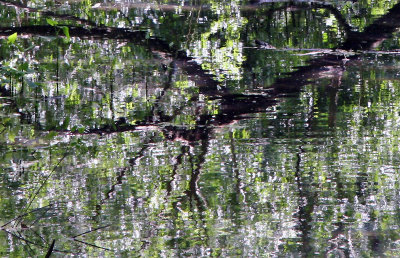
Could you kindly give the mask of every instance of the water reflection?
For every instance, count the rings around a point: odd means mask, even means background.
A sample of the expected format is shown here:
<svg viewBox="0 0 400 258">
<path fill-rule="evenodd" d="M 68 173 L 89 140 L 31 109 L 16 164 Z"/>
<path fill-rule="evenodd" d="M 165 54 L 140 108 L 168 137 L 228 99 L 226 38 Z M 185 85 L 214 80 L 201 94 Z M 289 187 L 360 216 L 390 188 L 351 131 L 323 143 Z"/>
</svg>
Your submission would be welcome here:
<svg viewBox="0 0 400 258">
<path fill-rule="evenodd" d="M 16 24 L 4 19 L 0 32 L 3 36 L 0 98 L 0 165 L 3 177 L 1 185 L 2 256 L 70 255 L 85 256 L 302 256 L 398 256 L 398 179 L 399 155 L 398 132 L 400 87 L 397 74 L 398 56 L 392 49 L 398 37 L 390 38 L 398 26 L 399 5 L 394 3 L 320 4 L 288 3 L 191 1 L 183 3 L 184 8 L 175 8 L 177 3 L 159 5 L 134 1 L 123 10 L 100 3 L 65 3 L 69 8 L 48 5 L 46 9 L 22 9 L 31 13 Z M 1 12 L 21 18 L 14 8 L 3 6 Z M 268 49 L 256 47 L 255 42 L 266 42 L 274 47 Z M 355 12 L 366 12 L 361 23 Z M 67 17 L 60 15 L 70 9 Z M 31 8 L 42 8 L 39 3 Z M 16 31 L 17 39 L 10 37 Z M 375 50 L 384 41 L 381 49 Z"/>
</svg>

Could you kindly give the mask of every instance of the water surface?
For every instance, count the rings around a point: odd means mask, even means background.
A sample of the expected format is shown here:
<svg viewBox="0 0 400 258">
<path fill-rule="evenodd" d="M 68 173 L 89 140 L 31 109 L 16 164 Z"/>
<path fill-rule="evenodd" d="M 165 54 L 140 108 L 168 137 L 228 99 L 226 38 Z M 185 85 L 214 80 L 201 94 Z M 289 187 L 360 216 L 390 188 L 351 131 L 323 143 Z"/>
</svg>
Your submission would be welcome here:
<svg viewBox="0 0 400 258">
<path fill-rule="evenodd" d="M 399 5 L 391 1 L 320 2 L 254 1 L 192 1 L 84 1 L 56 2 L 36 1 L 25 3 L 1 1 L 0 138 L 0 206 L 0 256 L 43 256 L 51 252 L 55 257 L 74 256 L 168 257 L 179 256 L 266 257 L 289 256 L 354 257 L 399 256 L 400 228 L 399 191 L 400 57 L 398 49 Z"/>
</svg>

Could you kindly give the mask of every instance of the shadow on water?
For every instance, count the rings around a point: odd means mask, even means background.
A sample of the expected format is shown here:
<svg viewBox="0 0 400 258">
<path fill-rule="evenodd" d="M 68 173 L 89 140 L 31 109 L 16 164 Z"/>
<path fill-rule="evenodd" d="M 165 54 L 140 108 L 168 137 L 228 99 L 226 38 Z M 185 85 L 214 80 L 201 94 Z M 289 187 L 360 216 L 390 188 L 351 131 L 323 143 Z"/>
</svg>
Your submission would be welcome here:
<svg viewBox="0 0 400 258">
<path fill-rule="evenodd" d="M 315 57 L 309 59 L 306 64 L 276 79 L 274 83 L 265 86 L 262 92 L 255 94 L 246 94 L 232 91 L 186 52 L 161 38 L 156 36 L 149 36 L 147 31 L 107 26 L 99 26 L 89 20 L 28 7 L 20 4 L 1 1 L 5 5 L 20 8 L 31 13 L 39 13 L 43 16 L 73 21 L 85 26 L 70 25 L 66 24 L 61 26 L 47 25 L 35 25 L 0 27 L 0 36 L 7 38 L 14 32 L 23 37 L 58 37 L 61 31 L 68 31 L 68 37 L 92 40 L 113 40 L 131 43 L 142 47 L 167 64 L 164 68 L 166 79 L 152 106 L 141 120 L 129 121 L 129 117 L 115 117 L 114 112 L 111 121 L 83 130 L 56 127 L 49 130 L 38 122 L 34 125 L 38 130 L 55 132 L 65 136 L 85 136 L 95 134 L 105 137 L 111 134 L 140 131 L 147 127 L 156 127 L 162 137 L 171 142 L 181 141 L 185 143 L 174 156 L 175 162 L 172 167 L 172 171 L 166 182 L 166 198 L 173 199 L 174 212 L 184 210 L 183 203 L 187 203 L 192 217 L 198 216 L 198 226 L 209 236 L 207 224 L 206 212 L 209 208 L 207 198 L 203 196 L 199 182 L 215 132 L 220 128 L 264 112 L 270 108 L 278 106 L 285 99 L 298 97 L 304 87 L 320 79 L 329 79 L 329 110 L 328 125 L 333 128 L 336 122 L 338 88 L 339 90 L 344 72 L 350 67 L 357 66 L 363 53 L 375 48 L 385 40 L 391 37 L 400 26 L 400 4 L 395 5 L 361 32 L 353 31 L 340 12 L 331 5 L 322 3 L 313 3 L 311 7 L 325 9 L 336 18 L 346 35 L 342 43 L 333 49 L 326 49 Z M 294 253 L 303 256 L 313 256 L 317 251 L 313 245 L 314 239 L 313 232 L 314 214 L 321 198 L 311 179 L 315 176 L 312 172 L 304 174 L 302 157 L 306 151 L 306 143 L 301 141 L 297 147 L 296 162 L 294 170 L 296 192 L 298 193 L 298 207 L 295 216 L 300 240 L 299 247 Z M 219 106 L 219 113 L 206 113 L 200 108 L 194 110 L 193 115 L 196 119 L 190 126 L 175 125 L 174 121 L 182 109 L 170 114 L 162 106 L 162 99 L 167 98 L 172 87 L 173 79 L 182 70 L 198 88 L 198 95 L 190 99 L 192 106 L 200 106 L 200 94 L 208 101 L 216 101 Z M 103 206 L 115 197 L 117 190 L 131 171 L 135 169 L 160 136 L 153 135 L 130 157 L 127 165 L 118 169 L 117 176 L 113 177 L 103 197 L 96 204 L 95 214 L 91 214 L 94 221 L 101 223 Z M 352 256 L 350 248 L 345 248 L 338 242 L 342 241 L 348 246 L 350 241 L 346 238 L 345 225 L 339 224 L 329 240 L 330 248 L 324 255 L 336 255 L 340 257 Z M 19 114 L 22 123 L 33 123 L 38 120 L 30 114 L 23 112 L 12 88 L 4 85 L 0 87 L 1 97 L 8 99 L 8 105 L 14 112 Z M 371 228 L 367 228 L 363 234 L 368 234 L 370 249 L 376 254 L 381 254 L 387 247 L 378 233 L 374 233 L 374 217 L 372 213 L 369 223 Z M 187 187 L 182 196 L 173 197 L 173 186 L 179 176 L 178 169 L 185 164 L 190 172 L 187 179 Z M 360 175 L 357 181 L 358 188 L 356 194 L 362 203 L 365 190 L 365 178 Z M 243 12 L 253 12 L 269 1 L 251 1 L 249 6 L 242 7 Z M 57 241 L 53 239 L 50 245 L 39 245 L 47 252 L 47 256 L 54 252 L 62 252 L 57 247 Z M 241 201 L 240 194 L 243 182 L 236 168 L 236 203 Z M 77 239 L 83 234 L 76 234 L 71 239 L 82 244 L 105 250 L 109 249 Z M 344 183 L 339 174 L 335 177 L 338 194 L 342 191 Z M 291 5 L 268 10 L 271 12 L 295 6 L 303 8 L 304 4 L 289 3 Z M 111 92 L 110 110 L 113 110 L 113 87 L 115 78 L 110 78 Z M 140 206 L 140 200 L 135 198 L 133 208 Z M 27 242 L 31 241 L 18 232 L 17 236 Z M 259 48 L 267 46 L 258 40 Z M 235 144 L 231 144 L 232 153 L 235 154 Z M 176 246 L 175 240 L 171 240 L 171 245 Z M 4 231 L 9 223 L 2 225 Z M 206 243 L 211 239 L 201 239 Z M 33 240 L 30 244 L 38 245 Z M 22 217 L 29 215 L 28 211 Z M 39 192 L 44 183 L 38 188 Z M 145 248 L 145 242 L 141 248 Z"/>
</svg>

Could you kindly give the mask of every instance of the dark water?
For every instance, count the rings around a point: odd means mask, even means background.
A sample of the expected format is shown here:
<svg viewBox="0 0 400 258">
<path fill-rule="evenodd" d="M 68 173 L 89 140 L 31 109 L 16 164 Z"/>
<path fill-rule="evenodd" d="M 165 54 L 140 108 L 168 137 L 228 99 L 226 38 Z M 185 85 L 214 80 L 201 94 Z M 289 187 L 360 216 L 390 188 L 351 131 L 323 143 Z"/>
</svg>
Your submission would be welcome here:
<svg viewBox="0 0 400 258">
<path fill-rule="evenodd" d="M 26 3 L 0 1 L 0 58 L 0 192 L 0 255 L 14 257 L 38 256 L 127 257 L 209 257 L 359 257 L 400 257 L 400 139 L 400 53 L 399 48 L 400 6 L 394 1 L 289 2 L 285 1 L 133 1 L 86 1 L 56 2 L 34 1 Z"/>
</svg>

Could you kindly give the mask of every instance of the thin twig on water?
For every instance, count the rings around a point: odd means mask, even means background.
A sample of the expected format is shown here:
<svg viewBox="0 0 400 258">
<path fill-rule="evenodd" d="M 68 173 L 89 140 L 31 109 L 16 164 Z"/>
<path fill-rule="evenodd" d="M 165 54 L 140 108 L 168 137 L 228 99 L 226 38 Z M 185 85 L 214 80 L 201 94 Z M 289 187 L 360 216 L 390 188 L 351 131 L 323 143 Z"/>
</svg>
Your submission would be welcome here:
<svg viewBox="0 0 400 258">
<path fill-rule="evenodd" d="M 86 245 L 101 249 L 108 251 L 112 251 L 113 250 L 103 247 L 92 244 L 79 240 L 75 238 L 73 240 Z"/>
<path fill-rule="evenodd" d="M 64 154 L 64 155 L 53 168 L 49 174 L 50 175 L 47 175 L 42 183 L 38 189 L 33 195 L 30 199 L 30 200 L 26 208 L 25 207 L 25 212 L 29 209 L 37 195 L 39 194 L 45 184 L 59 166 L 64 159 L 67 155 L 67 153 Z M 18 221 L 17 223 L 18 225 L 20 221 Z"/>
<path fill-rule="evenodd" d="M 110 225 L 112 224 L 96 228 L 85 232 L 74 236 L 71 238 L 75 238 L 74 239 L 80 236 L 93 232 L 98 230 L 103 229 L 107 227 L 112 226 Z"/>
</svg>

